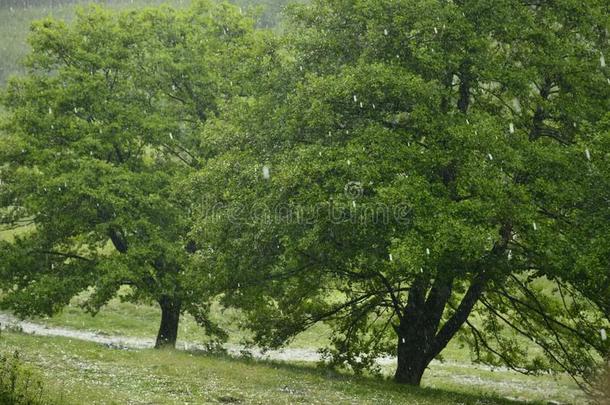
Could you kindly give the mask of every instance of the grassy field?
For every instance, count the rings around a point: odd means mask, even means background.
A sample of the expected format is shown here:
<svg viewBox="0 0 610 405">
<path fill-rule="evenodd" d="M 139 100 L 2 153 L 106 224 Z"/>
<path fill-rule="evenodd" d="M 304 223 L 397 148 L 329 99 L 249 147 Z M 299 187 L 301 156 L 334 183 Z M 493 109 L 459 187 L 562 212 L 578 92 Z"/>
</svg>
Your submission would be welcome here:
<svg viewBox="0 0 610 405">
<path fill-rule="evenodd" d="M 430 388 L 446 390 L 460 393 L 481 395 L 488 394 L 525 401 L 542 401 L 550 399 L 567 403 L 582 403 L 584 396 L 566 376 L 552 376 L 548 375 L 536 377 L 526 376 L 507 370 L 493 370 L 471 364 L 469 350 L 453 342 L 443 354 L 445 362 L 434 362 L 424 377 L 423 386 Z M 151 340 L 156 336 L 160 313 L 156 307 L 122 302 L 118 299 L 113 300 L 93 318 L 79 307 L 82 298 L 77 298 L 61 313 L 54 317 L 34 320 L 50 327 L 66 327 L 79 330 L 93 331 L 101 335 L 113 335 L 145 338 Z M 214 318 L 231 333 L 230 345 L 240 345 L 247 334 L 238 328 L 240 317 L 236 310 L 221 311 L 217 306 L 214 312 Z M 319 325 L 299 336 L 290 344 L 288 348 L 298 348 L 317 349 L 327 343 L 330 331 L 323 325 Z M 181 322 L 179 340 L 179 348 L 181 342 L 204 343 L 206 340 L 201 330 L 190 317 L 186 316 Z M 384 367 L 384 374 L 388 377 L 393 373 L 393 364 Z M 38 355 L 43 356 L 56 354 L 41 349 Z"/>
<path fill-rule="evenodd" d="M 162 352 L 151 350 L 112 350 L 96 344 L 62 338 L 39 337 L 5 332 L 0 340 L 0 351 L 8 352 L 19 350 L 20 356 L 45 380 L 47 393 L 61 398 L 61 403 L 72 404 L 193 404 L 216 403 L 281 404 L 293 403 L 380 404 L 400 403 L 417 404 L 507 404 L 512 402 L 492 396 L 477 394 L 460 394 L 449 391 L 429 388 L 419 389 L 398 386 L 388 381 L 351 377 L 304 365 L 290 365 L 232 359 L 225 357 L 183 352 Z"/>
</svg>

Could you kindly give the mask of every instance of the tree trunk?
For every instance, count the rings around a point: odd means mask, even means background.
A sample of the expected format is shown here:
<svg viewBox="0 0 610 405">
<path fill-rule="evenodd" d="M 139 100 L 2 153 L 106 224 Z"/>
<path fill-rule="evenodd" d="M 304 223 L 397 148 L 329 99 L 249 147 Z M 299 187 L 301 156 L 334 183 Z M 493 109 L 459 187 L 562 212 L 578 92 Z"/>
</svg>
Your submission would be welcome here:
<svg viewBox="0 0 610 405">
<path fill-rule="evenodd" d="M 179 321 L 181 308 L 181 301 L 175 298 L 167 296 L 162 296 L 159 302 L 161 309 L 161 321 L 156 341 L 155 348 L 175 348 L 177 338 Z"/>
<path fill-rule="evenodd" d="M 425 370 L 430 362 L 427 358 L 425 350 L 421 345 L 424 342 L 417 342 L 418 338 L 415 339 L 407 337 L 399 337 L 397 348 L 397 366 L 394 378 L 395 382 L 415 386 L 419 386 Z"/>
<path fill-rule="evenodd" d="M 487 280 L 483 274 L 479 274 L 472 280 L 470 285 L 457 308 L 445 323 L 441 325 L 442 316 L 447 303 L 451 296 L 453 281 L 452 277 L 438 277 L 429 289 L 423 284 L 416 281 L 410 290 L 407 307 L 399 325 L 394 327 L 398 337 L 397 350 L 397 366 L 394 378 L 397 383 L 419 386 L 423 375 L 430 362 L 442 351 L 466 321 L 474 306 L 480 298 Z M 426 288 L 429 292 L 424 302 Z"/>
</svg>

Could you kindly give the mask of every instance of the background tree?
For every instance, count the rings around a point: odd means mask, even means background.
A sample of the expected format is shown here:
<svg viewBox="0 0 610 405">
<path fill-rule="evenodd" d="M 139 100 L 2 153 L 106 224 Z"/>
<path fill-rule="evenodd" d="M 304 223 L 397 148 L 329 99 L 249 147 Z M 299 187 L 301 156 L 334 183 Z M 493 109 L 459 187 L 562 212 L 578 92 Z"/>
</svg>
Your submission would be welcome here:
<svg viewBox="0 0 610 405">
<path fill-rule="evenodd" d="M 274 347 L 322 319 L 333 328 L 333 347 L 327 352 L 337 364 L 349 364 L 355 371 L 375 367 L 375 359 L 386 354 L 397 355 L 396 382 L 418 385 L 427 366 L 461 332 L 479 361 L 505 365 L 526 373 L 551 370 L 568 372 L 583 387 L 590 383 L 598 358 L 609 350 L 599 331 L 608 324 L 607 300 L 608 258 L 604 242 L 607 232 L 607 127 L 600 122 L 608 110 L 608 77 L 603 56 L 607 51 L 607 4 L 594 1 L 585 6 L 571 1 L 532 4 L 520 1 L 356 1 L 332 0 L 292 9 L 292 26 L 268 80 L 261 80 L 258 98 L 234 99 L 230 111 L 209 125 L 228 151 L 207 163 L 188 185 L 204 209 L 192 234 L 197 241 L 209 241 L 209 258 L 235 289 L 224 297 L 225 303 L 245 308 L 258 342 Z"/>
<path fill-rule="evenodd" d="M 3 224 L 16 228 L 28 227 L 13 242 L 0 243 L 0 307 L 13 309 L 18 315 L 52 314 L 60 310 L 78 293 L 91 290 L 84 306 L 94 314 L 125 285 L 132 287 L 122 300 L 156 302 L 161 307 L 161 320 L 156 347 L 175 345 L 180 314 L 188 311 L 209 333 L 224 336 L 208 319 L 210 287 L 189 281 L 202 269 L 194 265 L 199 246 L 187 235 L 192 214 L 175 186 L 200 167 L 208 152 L 198 136 L 207 119 L 218 112 L 218 106 L 239 90 L 240 62 L 257 47 L 251 21 L 232 6 L 196 0 L 190 8 L 180 11 L 166 7 L 119 13 L 93 7 L 81 11 L 71 25 L 49 18 L 33 24 L 27 76 L 12 80 L 2 98 L 8 113 L 4 123 L 6 135 L 2 137 L 2 186 L 0 190 Z"/>
</svg>

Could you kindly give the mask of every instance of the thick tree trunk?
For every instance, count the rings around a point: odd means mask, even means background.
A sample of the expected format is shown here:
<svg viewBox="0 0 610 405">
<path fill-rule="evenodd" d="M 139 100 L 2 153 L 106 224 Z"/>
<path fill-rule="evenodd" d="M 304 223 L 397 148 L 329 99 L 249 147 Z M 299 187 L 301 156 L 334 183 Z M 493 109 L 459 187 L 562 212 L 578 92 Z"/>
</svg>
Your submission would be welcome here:
<svg viewBox="0 0 610 405">
<path fill-rule="evenodd" d="M 425 370 L 430 362 L 427 358 L 425 348 L 421 346 L 423 342 L 419 342 L 415 339 L 407 337 L 399 337 L 397 348 L 397 366 L 394 378 L 395 382 L 415 386 L 419 386 Z"/>
<path fill-rule="evenodd" d="M 155 348 L 175 348 L 177 338 L 179 321 L 181 308 L 181 301 L 175 298 L 167 296 L 162 296 L 159 302 L 161 309 L 161 321 L 156 341 Z"/>
<path fill-rule="evenodd" d="M 458 306 L 453 313 L 441 327 L 441 320 L 447 303 L 452 295 L 453 277 L 442 277 L 435 280 L 430 288 L 426 287 L 425 283 L 415 282 L 410 291 L 407 307 L 399 325 L 394 328 L 398 336 L 397 351 L 397 366 L 394 378 L 397 383 L 419 386 L 423 375 L 430 362 L 443 350 L 465 322 L 482 293 L 487 280 L 485 276 L 480 274 L 474 278 Z M 425 293 L 428 289 L 427 298 Z"/>
</svg>

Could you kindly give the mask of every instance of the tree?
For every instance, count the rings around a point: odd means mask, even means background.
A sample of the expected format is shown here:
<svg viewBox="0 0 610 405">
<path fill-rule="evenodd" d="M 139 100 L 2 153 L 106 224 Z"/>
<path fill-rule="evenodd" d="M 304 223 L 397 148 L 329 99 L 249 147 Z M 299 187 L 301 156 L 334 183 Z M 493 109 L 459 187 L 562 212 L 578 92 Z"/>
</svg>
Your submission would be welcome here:
<svg viewBox="0 0 610 405">
<path fill-rule="evenodd" d="M 27 60 L 29 74 L 11 81 L 2 99 L 7 110 L 2 141 L 2 186 L 0 193 L 2 224 L 20 231 L 14 242 L 0 243 L 0 305 L 24 316 L 59 312 L 76 294 L 91 290 L 84 307 L 94 315 L 123 285 L 131 286 L 125 300 L 159 303 L 162 316 L 155 347 L 175 346 L 180 315 L 187 311 L 210 333 L 222 338 L 223 334 L 207 317 L 212 292 L 209 283 L 195 283 L 191 281 L 202 269 L 198 267 L 199 247 L 188 235 L 191 215 L 188 204 L 176 190 L 181 182 L 200 167 L 208 152 L 199 135 L 208 118 L 218 113 L 219 105 L 239 91 L 240 61 L 256 48 L 253 21 L 229 5 L 198 1 L 183 11 L 165 7 L 128 12 L 112 12 L 94 6 L 80 11 L 71 25 L 49 18 L 35 23 L 29 40 L 33 50 Z"/>
<path fill-rule="evenodd" d="M 607 287 L 595 283 L 608 280 L 607 227 L 608 128 L 600 124 L 610 101 L 604 57 L 608 50 L 605 2 L 540 2 L 472 0 L 451 2 L 426 0 L 364 1 L 333 0 L 292 9 L 292 26 L 269 80 L 261 80 L 258 98 L 232 100 L 232 110 L 210 125 L 227 146 L 225 153 L 209 161 L 188 185 L 200 203 L 200 216 L 192 234 L 211 251 L 210 260 L 234 288 L 224 296 L 224 303 L 244 307 L 259 343 L 275 347 L 320 320 L 333 327 L 332 348 L 327 352 L 335 363 L 348 365 L 357 371 L 373 367 L 379 355 L 397 355 L 396 382 L 419 385 L 427 365 L 458 335 L 470 343 L 478 360 L 493 364 L 505 364 L 521 372 L 566 371 L 585 388 L 596 370 L 598 355 L 609 351 L 598 330 L 608 326 Z"/>
</svg>

